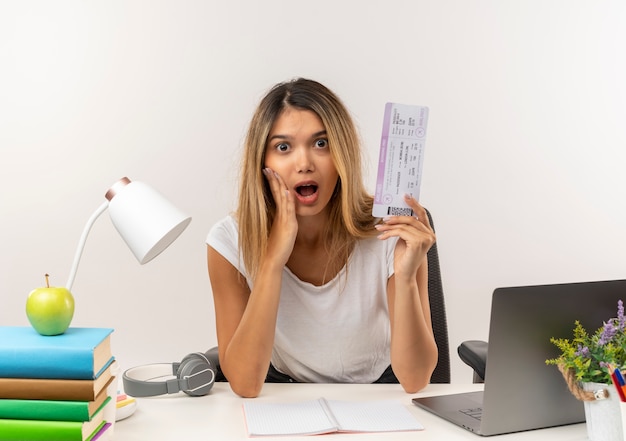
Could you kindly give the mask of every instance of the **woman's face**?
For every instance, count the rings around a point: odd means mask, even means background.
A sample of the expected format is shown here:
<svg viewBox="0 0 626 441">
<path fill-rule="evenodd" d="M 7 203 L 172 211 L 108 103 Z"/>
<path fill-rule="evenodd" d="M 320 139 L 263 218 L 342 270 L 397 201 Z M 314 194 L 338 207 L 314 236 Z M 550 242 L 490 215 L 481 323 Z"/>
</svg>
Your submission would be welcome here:
<svg viewBox="0 0 626 441">
<path fill-rule="evenodd" d="M 302 216 L 308 216 L 320 213 L 327 205 L 331 198 L 338 180 L 338 174 L 330 153 L 327 137 L 326 130 L 320 118 L 313 111 L 290 108 L 286 108 L 276 119 L 270 131 L 266 145 L 264 166 L 269 168 L 278 173 L 285 183 L 289 191 L 294 195 L 296 203 L 296 214 Z"/>
</svg>

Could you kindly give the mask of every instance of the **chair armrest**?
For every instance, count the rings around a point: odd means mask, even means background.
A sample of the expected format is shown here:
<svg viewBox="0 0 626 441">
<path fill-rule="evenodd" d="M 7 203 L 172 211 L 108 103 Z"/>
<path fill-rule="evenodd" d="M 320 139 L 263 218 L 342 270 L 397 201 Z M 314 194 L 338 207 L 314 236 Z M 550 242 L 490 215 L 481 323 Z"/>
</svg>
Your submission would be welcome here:
<svg viewBox="0 0 626 441">
<path fill-rule="evenodd" d="M 486 341 L 472 340 L 461 342 L 458 348 L 458 353 L 461 360 L 473 369 L 475 373 L 475 381 L 477 375 L 482 382 L 485 378 L 485 372 L 487 356 L 488 343 Z"/>
</svg>

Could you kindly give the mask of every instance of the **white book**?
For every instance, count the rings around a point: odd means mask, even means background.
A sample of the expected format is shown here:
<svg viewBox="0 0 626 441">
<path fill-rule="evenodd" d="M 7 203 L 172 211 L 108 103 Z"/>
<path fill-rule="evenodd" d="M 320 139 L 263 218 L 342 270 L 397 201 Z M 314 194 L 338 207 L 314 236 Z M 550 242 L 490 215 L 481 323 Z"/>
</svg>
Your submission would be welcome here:
<svg viewBox="0 0 626 441">
<path fill-rule="evenodd" d="M 416 431 L 425 429 L 400 402 L 392 400 L 364 401 L 344 401 L 321 399 L 288 403 L 274 403 L 255 401 L 245 401 L 243 407 L 249 436 L 315 435 L 339 432 L 377 432 Z"/>
</svg>

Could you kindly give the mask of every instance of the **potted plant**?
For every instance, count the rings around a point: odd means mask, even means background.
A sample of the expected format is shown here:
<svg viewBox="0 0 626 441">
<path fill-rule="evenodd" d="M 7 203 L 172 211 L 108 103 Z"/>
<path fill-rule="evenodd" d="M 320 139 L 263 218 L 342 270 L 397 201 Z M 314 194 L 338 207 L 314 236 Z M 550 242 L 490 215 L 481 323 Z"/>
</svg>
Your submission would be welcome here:
<svg viewBox="0 0 626 441">
<path fill-rule="evenodd" d="M 623 301 L 619 300 L 617 306 L 617 317 L 610 318 L 592 334 L 588 333 L 579 321 L 574 322 L 573 338 L 571 340 L 562 338 L 550 338 L 551 342 L 558 347 L 561 353 L 558 357 L 546 360 L 547 365 L 556 365 L 562 373 L 570 390 L 577 399 L 584 401 L 588 435 L 591 441 L 600 441 L 623 440 L 620 406 L 620 400 L 615 388 L 612 384 L 611 373 L 616 368 L 621 370 L 626 368 L 626 320 Z"/>
</svg>

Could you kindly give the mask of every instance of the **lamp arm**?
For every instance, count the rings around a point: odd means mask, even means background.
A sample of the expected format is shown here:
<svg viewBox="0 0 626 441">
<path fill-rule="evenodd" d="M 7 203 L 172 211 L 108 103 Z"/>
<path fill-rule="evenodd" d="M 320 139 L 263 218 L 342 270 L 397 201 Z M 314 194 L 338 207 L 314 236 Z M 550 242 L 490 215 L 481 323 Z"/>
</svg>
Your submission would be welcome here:
<svg viewBox="0 0 626 441">
<path fill-rule="evenodd" d="M 106 201 L 93 213 L 87 222 L 84 229 L 79 242 L 75 255 L 73 263 L 68 280 L 66 284 L 67 291 L 71 291 L 74 281 L 81 256 L 89 233 L 91 228 L 97 219 L 108 207 L 109 201 Z"/>
</svg>

